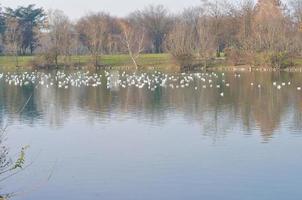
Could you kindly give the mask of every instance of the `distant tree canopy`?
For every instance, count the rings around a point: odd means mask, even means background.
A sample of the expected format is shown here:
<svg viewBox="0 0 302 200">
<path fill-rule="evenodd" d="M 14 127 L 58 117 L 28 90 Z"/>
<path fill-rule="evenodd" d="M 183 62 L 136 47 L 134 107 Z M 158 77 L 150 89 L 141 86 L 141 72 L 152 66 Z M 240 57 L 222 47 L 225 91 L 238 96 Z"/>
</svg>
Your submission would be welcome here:
<svg viewBox="0 0 302 200">
<path fill-rule="evenodd" d="M 8 54 L 17 56 L 21 54 L 43 54 L 58 66 L 58 56 L 69 57 L 73 54 L 82 54 L 91 55 L 94 64 L 99 67 L 102 54 L 129 54 L 135 65 L 139 66 L 136 59 L 140 53 L 169 53 L 176 58 L 195 59 L 202 60 L 205 66 L 212 60 L 221 55 L 225 56 L 230 63 L 237 64 L 261 64 L 268 63 L 280 66 L 290 57 L 297 56 L 302 56 L 302 0 L 291 0 L 286 5 L 279 0 L 241 0 L 239 4 L 232 1 L 201 0 L 201 5 L 185 9 L 182 13 L 171 14 L 168 9 L 161 5 L 151 5 L 136 11 L 123 18 L 115 17 L 103 12 L 91 13 L 73 22 L 61 11 L 51 12 L 47 15 L 42 8 L 37 8 L 33 5 L 15 8 L 0 8 L 0 51 Z"/>
<path fill-rule="evenodd" d="M 129 16 L 134 21 L 144 27 L 147 33 L 150 40 L 151 46 L 152 44 L 150 51 L 153 53 L 161 53 L 165 50 L 164 49 L 163 45 L 165 38 L 169 32 L 172 24 L 172 18 L 173 17 L 169 16 L 169 12 L 164 6 L 160 5 L 154 6 L 155 5 L 151 5 L 145 8 L 146 9 L 136 11 Z"/>
<path fill-rule="evenodd" d="M 6 31 L 4 30 L 10 25 L 7 21 L 7 19 L 15 19 L 18 25 L 17 28 L 20 35 L 20 43 L 19 48 L 20 54 L 24 55 L 24 54 L 28 53 L 32 54 L 35 49 L 38 45 L 38 34 L 41 29 L 42 28 L 46 18 L 46 16 L 43 9 L 41 8 L 35 8 L 35 5 L 30 5 L 26 7 L 19 7 L 15 9 L 9 8 L 5 8 L 4 12 L 2 14 L 2 20 L 0 19 L 2 23 L 2 29 L 1 27 L 2 33 Z"/>
</svg>

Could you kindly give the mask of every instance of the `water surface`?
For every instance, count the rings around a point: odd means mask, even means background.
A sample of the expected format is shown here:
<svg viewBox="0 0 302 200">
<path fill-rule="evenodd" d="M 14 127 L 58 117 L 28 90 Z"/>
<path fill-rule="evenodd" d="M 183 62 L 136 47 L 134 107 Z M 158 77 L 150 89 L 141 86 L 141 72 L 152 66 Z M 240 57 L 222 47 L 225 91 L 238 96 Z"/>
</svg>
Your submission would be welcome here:
<svg viewBox="0 0 302 200">
<path fill-rule="evenodd" d="M 177 73 L 105 71 L 94 72 L 52 72 L 4 72 L 0 82 L 0 122 L 2 126 L 8 125 L 6 145 L 10 150 L 10 156 L 14 157 L 24 145 L 31 146 L 26 152 L 26 163 L 33 163 L 25 170 L 1 184 L 1 193 L 19 192 L 15 199 L 47 200 L 54 199 L 93 200 L 129 200 L 188 199 L 195 200 L 205 199 L 214 200 L 229 199 L 233 200 L 252 199 L 262 200 L 271 199 L 301 199 L 302 139 L 302 91 L 299 90 L 302 85 L 302 73 L 276 73 L 238 72 L 223 73 L 199 72 Z M 20 110 L 28 99 L 25 108 Z"/>
</svg>

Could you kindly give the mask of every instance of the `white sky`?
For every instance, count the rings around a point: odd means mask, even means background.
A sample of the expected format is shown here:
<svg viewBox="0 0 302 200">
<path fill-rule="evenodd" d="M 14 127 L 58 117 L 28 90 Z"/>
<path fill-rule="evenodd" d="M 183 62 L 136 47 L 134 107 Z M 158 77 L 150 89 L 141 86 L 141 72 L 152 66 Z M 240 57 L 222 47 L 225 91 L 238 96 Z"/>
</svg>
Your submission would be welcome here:
<svg viewBox="0 0 302 200">
<path fill-rule="evenodd" d="M 137 9 L 141 9 L 150 4 L 161 4 L 169 8 L 173 12 L 180 11 L 187 7 L 199 5 L 201 0 L 1 0 L 2 6 L 7 7 L 25 6 L 29 4 L 35 4 L 39 7 L 42 7 L 46 9 L 59 9 L 65 12 L 69 17 L 73 19 L 77 19 L 91 11 L 105 11 L 110 13 L 116 16 L 124 16 Z"/>
</svg>

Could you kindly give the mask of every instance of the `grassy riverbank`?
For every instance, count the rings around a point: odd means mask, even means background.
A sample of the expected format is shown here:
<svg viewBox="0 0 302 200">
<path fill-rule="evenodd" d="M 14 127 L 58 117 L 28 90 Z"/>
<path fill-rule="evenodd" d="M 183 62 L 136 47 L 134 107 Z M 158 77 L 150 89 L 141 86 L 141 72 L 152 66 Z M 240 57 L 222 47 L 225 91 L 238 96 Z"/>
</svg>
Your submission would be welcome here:
<svg viewBox="0 0 302 200">
<path fill-rule="evenodd" d="M 172 65 L 170 64 L 174 62 L 169 54 L 142 54 L 138 60 L 139 65 L 143 66 L 154 66 L 152 67 L 167 65 Z M 132 64 L 131 58 L 127 55 L 103 55 L 105 56 L 101 56 L 100 63 L 105 66 L 131 66 Z M 39 58 L 34 56 L 19 56 L 18 58 L 20 67 L 29 68 L 33 67 L 33 63 L 38 61 Z M 90 56 L 72 56 L 71 59 L 71 63 L 75 64 L 79 66 L 87 66 L 92 65 L 92 60 Z M 11 56 L 0 56 L 0 67 L 9 68 L 16 67 L 16 64 L 15 57 Z M 61 58 L 59 62 L 63 64 L 63 58 Z"/>
<path fill-rule="evenodd" d="M 187 66 L 184 64 L 177 64 L 170 54 L 142 54 L 138 60 L 138 64 L 143 68 L 148 68 L 148 67 L 164 69 L 169 69 L 182 66 L 183 67 Z M 232 66 L 228 65 L 223 57 L 215 59 L 209 66 L 208 64 L 208 69 L 215 70 L 229 71 L 246 70 L 276 70 L 273 68 L 263 67 L 246 65 Z M 131 59 L 128 55 L 124 54 L 119 55 L 105 55 L 101 56 L 100 61 L 101 65 L 105 67 L 134 67 Z M 70 62 L 72 66 L 85 67 L 93 66 L 92 58 L 89 56 L 71 56 L 71 60 Z M 34 63 L 39 64 L 39 58 L 41 61 L 41 58 L 34 56 L 19 56 L 18 59 L 19 67 L 24 68 L 34 68 Z M 14 56 L 0 56 L 0 67 L 7 69 L 12 69 L 16 68 L 16 62 Z M 302 58 L 297 58 L 293 60 L 294 66 L 290 68 L 286 68 L 286 70 L 292 70 L 296 69 L 301 70 L 302 62 Z M 60 67 L 64 68 L 64 62 L 63 58 L 59 58 Z M 202 61 L 196 61 L 202 63 Z M 204 66 L 201 63 L 200 66 Z"/>
</svg>

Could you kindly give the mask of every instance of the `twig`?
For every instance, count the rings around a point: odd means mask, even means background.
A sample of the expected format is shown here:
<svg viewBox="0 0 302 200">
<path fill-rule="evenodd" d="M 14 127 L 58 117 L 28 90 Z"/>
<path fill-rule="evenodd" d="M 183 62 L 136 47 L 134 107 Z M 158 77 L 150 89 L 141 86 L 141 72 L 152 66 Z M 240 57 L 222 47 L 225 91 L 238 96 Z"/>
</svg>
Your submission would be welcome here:
<svg viewBox="0 0 302 200">
<path fill-rule="evenodd" d="M 33 95 L 33 93 L 32 93 L 27 100 L 24 105 L 20 108 L 18 112 L 15 113 L 17 114 L 21 114 L 22 113 L 29 102 Z M 0 128 L 0 130 L 1 134 L 7 133 L 6 132 L 6 131 L 9 125 L 9 123 L 8 123 L 2 128 Z"/>
<path fill-rule="evenodd" d="M 50 181 L 50 180 L 54 173 L 58 160 L 56 160 L 55 163 L 52 168 L 51 172 L 45 181 L 42 181 L 34 186 L 27 190 L 25 190 L 17 192 L 12 193 L 5 195 L 7 198 L 11 198 L 17 196 L 21 196 L 21 195 L 23 196 L 31 192 L 36 190 L 41 187 L 47 182 Z"/>
<path fill-rule="evenodd" d="M 29 98 L 28 98 L 26 102 L 23 106 L 19 111 L 18 113 L 17 111 L 17 114 L 21 114 L 22 113 L 29 102 L 33 95 L 33 93 L 32 93 Z"/>
</svg>

